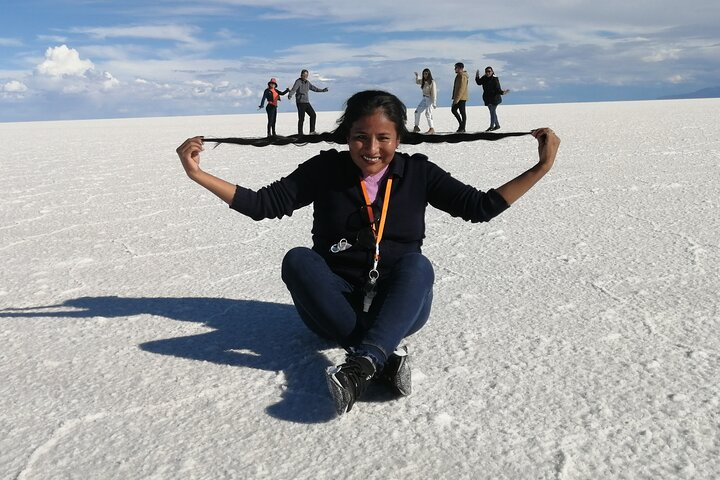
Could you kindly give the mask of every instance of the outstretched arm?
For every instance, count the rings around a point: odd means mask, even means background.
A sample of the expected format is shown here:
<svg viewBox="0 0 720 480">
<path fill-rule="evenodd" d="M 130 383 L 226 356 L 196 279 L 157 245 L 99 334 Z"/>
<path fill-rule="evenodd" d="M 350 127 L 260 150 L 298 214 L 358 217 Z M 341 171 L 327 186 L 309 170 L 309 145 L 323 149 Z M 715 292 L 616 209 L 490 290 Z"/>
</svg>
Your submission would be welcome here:
<svg viewBox="0 0 720 480">
<path fill-rule="evenodd" d="M 328 88 L 327 87 L 323 88 L 320 88 L 315 86 L 311 83 L 309 83 L 309 88 L 311 91 L 323 93 L 321 92 L 327 92 L 328 90 Z"/>
<path fill-rule="evenodd" d="M 230 206 L 235 194 L 236 186 L 220 178 L 214 176 L 204 171 L 200 167 L 200 152 L 204 150 L 203 145 L 203 137 L 194 137 L 188 139 L 176 149 L 176 151 L 189 178 L 213 193 Z"/>
<path fill-rule="evenodd" d="M 496 189 L 508 204 L 512 204 L 534 186 L 553 166 L 560 142 L 560 140 L 550 128 L 541 128 L 532 131 L 532 135 L 538 140 L 538 146 L 539 160 L 537 164 L 522 174 Z"/>
<path fill-rule="evenodd" d="M 296 91 L 299 87 L 299 80 L 301 79 L 299 79 L 295 81 L 293 85 L 290 89 L 288 95 L 288 99 L 291 100 Z"/>
</svg>

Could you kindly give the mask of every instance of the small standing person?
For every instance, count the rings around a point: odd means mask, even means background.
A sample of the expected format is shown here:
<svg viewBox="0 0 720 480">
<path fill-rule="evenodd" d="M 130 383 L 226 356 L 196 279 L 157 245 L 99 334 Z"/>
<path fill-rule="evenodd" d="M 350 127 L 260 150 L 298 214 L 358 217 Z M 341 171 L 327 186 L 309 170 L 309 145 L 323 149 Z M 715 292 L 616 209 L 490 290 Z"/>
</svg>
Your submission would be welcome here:
<svg viewBox="0 0 720 480">
<path fill-rule="evenodd" d="M 452 106 L 451 111 L 457 120 L 459 124 L 457 131 L 459 133 L 463 133 L 465 132 L 467 116 L 466 113 L 466 103 L 469 98 L 468 89 L 468 73 L 465 71 L 463 62 L 459 62 L 455 64 L 455 77 L 452 98 Z"/>
<path fill-rule="evenodd" d="M 489 66 L 485 68 L 484 76 L 480 76 L 479 68 L 476 72 L 475 82 L 482 87 L 484 92 L 482 96 L 484 103 L 488 108 L 490 113 L 490 127 L 485 131 L 494 131 L 500 128 L 496 111 L 497 107 L 502 101 L 502 96 L 511 90 L 503 90 L 500 85 L 499 78 L 494 76 L 494 72 L 492 67 Z"/>
<path fill-rule="evenodd" d="M 423 96 L 415 111 L 415 123 L 413 131 L 416 133 L 420 131 L 419 125 L 421 115 L 424 111 L 430 129 L 425 133 L 430 134 L 435 134 L 432 112 L 437 106 L 437 88 L 431 72 L 427 67 L 422 72 L 422 77 L 419 76 L 417 72 L 414 72 L 416 84 L 420 85 Z"/>
<path fill-rule="evenodd" d="M 268 119 L 267 128 L 267 137 L 276 136 L 276 129 L 277 109 L 278 103 L 281 99 L 279 97 L 286 94 L 290 91 L 287 87 L 282 93 L 277 90 L 278 87 L 276 78 L 271 78 L 267 85 L 268 86 L 263 93 L 259 109 L 262 109 L 265 102 L 267 101 L 266 111 Z"/>
<path fill-rule="evenodd" d="M 296 104 L 298 112 L 298 136 L 303 134 L 304 119 L 306 112 L 310 120 L 310 134 L 315 134 L 316 114 L 309 100 L 309 91 L 320 92 L 327 92 L 329 88 L 318 88 L 308 81 L 309 73 L 307 69 L 302 69 L 300 77 L 295 82 L 288 95 L 288 99 L 292 99 L 294 94 L 296 97 Z"/>
</svg>

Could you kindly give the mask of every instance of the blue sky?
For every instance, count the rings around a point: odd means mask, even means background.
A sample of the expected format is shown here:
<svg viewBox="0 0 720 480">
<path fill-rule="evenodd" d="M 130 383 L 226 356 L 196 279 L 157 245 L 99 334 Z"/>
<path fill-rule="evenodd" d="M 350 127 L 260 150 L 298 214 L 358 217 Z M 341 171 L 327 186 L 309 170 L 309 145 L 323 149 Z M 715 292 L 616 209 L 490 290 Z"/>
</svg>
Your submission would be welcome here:
<svg viewBox="0 0 720 480">
<path fill-rule="evenodd" d="M 469 73 L 492 64 L 504 87 L 512 90 L 505 103 L 543 103 L 651 99 L 720 85 L 720 3 L 715 0 L 691 0 L 682 4 L 665 0 L 608 0 L 601 2 L 562 0 L 499 2 L 436 0 L 342 2 L 335 0 L 295 2 L 268 0 L 157 1 L 153 2 L 82 0 L 5 0 L 0 19 L 0 122 L 11 121 L 248 113 L 256 112 L 259 98 L 270 77 L 277 77 L 281 88 L 291 85 L 303 67 L 309 69 L 314 85 L 329 88 L 329 92 L 310 95 L 316 110 L 340 110 L 345 99 L 359 89 L 382 88 L 398 94 L 412 109 L 421 97 L 412 73 L 430 67 L 440 89 L 440 106 L 450 105 L 454 62 L 463 61 Z M 480 104 L 480 88 L 472 85 L 470 105 Z M 291 102 L 284 102 L 280 111 L 295 111 Z"/>
</svg>

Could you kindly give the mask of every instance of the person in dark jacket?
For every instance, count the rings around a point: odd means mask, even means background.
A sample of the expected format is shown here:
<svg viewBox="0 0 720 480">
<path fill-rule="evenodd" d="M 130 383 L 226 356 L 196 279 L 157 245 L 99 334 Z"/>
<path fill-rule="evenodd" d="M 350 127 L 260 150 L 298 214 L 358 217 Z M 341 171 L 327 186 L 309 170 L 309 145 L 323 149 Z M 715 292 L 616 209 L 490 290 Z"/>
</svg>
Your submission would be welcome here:
<svg viewBox="0 0 720 480">
<path fill-rule="evenodd" d="M 481 191 L 460 181 L 421 154 L 410 155 L 396 151 L 403 137 L 408 135 L 406 107 L 396 96 L 383 91 L 362 91 L 349 98 L 333 138 L 348 145 L 347 150 L 326 150 L 302 163 L 290 174 L 256 191 L 227 182 L 204 171 L 200 165 L 203 137 L 189 138 L 176 150 L 188 177 L 213 193 L 237 211 L 256 220 L 289 216 L 297 209 L 313 204 L 312 248 L 294 247 L 287 252 L 282 263 L 282 276 L 302 320 L 312 332 L 335 342 L 347 351 L 345 362 L 325 372 L 338 415 L 348 412 L 373 379 L 386 384 L 398 395 L 410 394 L 410 373 L 407 349 L 399 346 L 404 338 L 418 331 L 428 321 L 433 295 L 434 272 L 431 263 L 420 251 L 425 235 L 425 214 L 427 204 L 470 222 L 485 222 L 500 214 L 525 193 L 552 168 L 560 141 L 552 130 L 544 128 L 531 131 L 538 141 L 539 160 L 533 167 L 497 188 Z"/>
<path fill-rule="evenodd" d="M 506 94 L 511 90 L 503 90 L 500 85 L 499 78 L 494 76 L 494 72 L 492 67 L 489 66 L 485 68 L 484 76 L 480 76 L 479 68 L 476 72 L 475 82 L 482 87 L 484 92 L 482 96 L 484 103 L 488 108 L 490 113 L 490 127 L 485 131 L 491 131 L 498 130 L 500 127 L 496 113 L 497 107 L 502 101 L 502 95 Z"/>
<path fill-rule="evenodd" d="M 269 86 L 264 90 L 261 102 L 258 108 L 262 109 L 265 102 L 267 101 L 266 111 L 268 119 L 267 128 L 267 137 L 276 136 L 276 123 L 278 102 L 282 99 L 279 97 L 286 94 L 289 92 L 289 88 L 287 88 L 281 92 L 276 89 L 278 87 L 276 78 L 271 78 L 267 85 Z"/>
</svg>

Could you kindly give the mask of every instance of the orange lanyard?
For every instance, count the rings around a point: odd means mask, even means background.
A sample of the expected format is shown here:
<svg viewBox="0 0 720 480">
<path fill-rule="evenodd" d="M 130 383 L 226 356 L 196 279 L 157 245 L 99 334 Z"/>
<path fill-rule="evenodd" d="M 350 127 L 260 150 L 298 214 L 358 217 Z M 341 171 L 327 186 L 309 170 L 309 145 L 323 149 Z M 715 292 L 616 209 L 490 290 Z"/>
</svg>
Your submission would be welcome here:
<svg viewBox="0 0 720 480">
<path fill-rule="evenodd" d="M 373 261 L 373 267 L 370 271 L 369 275 L 371 284 L 374 284 L 379 276 L 377 268 L 380 257 L 380 253 L 379 246 L 382 238 L 389 205 L 390 196 L 392 185 L 392 175 L 387 180 L 385 189 L 385 193 L 379 226 L 376 230 L 375 224 L 375 220 L 372 207 L 364 180 L 360 180 L 361 187 L 366 204 L 366 207 L 371 228 L 375 238 L 375 253 Z"/>
</svg>

